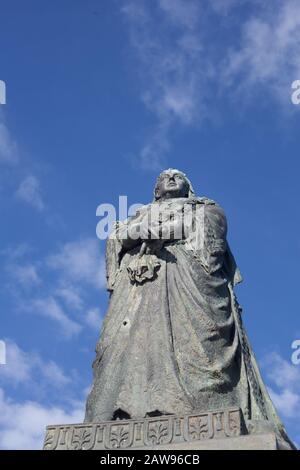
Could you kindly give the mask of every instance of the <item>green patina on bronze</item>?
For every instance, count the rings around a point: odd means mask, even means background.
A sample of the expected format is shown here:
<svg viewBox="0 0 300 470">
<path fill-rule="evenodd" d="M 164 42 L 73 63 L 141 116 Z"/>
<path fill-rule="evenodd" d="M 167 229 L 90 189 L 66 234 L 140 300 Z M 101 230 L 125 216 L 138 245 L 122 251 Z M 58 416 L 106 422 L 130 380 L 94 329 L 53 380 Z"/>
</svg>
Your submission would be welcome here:
<svg viewBox="0 0 300 470">
<path fill-rule="evenodd" d="M 234 286 L 241 281 L 241 276 L 227 242 L 227 224 L 224 212 L 220 206 L 210 199 L 197 197 L 188 178 L 181 171 L 168 169 L 160 175 L 155 186 L 153 202 L 141 208 L 137 214 L 124 222 L 119 222 L 107 243 L 107 275 L 108 289 L 111 293 L 109 307 L 97 346 L 94 364 L 94 382 L 87 401 L 85 422 L 89 423 L 121 419 L 139 419 L 162 415 L 183 415 L 233 407 L 241 409 L 246 425 L 246 432 L 252 433 L 272 431 L 286 448 L 292 447 L 264 385 L 241 319 L 241 310 L 234 293 Z M 201 218 L 196 210 L 192 222 L 193 229 L 181 239 L 174 237 L 175 224 L 182 223 L 185 204 L 201 208 Z M 149 227 L 144 227 L 149 211 L 162 207 L 162 214 L 157 240 L 149 240 Z M 138 228 L 141 235 L 133 239 L 128 236 L 131 228 Z M 203 235 L 203 243 L 199 247 L 195 235 L 198 229 Z M 179 214 L 175 221 L 168 217 L 168 211 Z M 167 239 L 165 233 L 171 233 Z"/>
</svg>

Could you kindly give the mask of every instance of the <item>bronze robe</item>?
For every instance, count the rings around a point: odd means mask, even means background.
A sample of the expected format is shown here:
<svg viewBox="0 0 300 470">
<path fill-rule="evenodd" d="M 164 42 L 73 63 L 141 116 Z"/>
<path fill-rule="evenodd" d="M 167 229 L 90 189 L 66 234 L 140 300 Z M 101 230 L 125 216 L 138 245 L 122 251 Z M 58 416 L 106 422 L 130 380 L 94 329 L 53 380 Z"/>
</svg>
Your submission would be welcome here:
<svg viewBox="0 0 300 470">
<path fill-rule="evenodd" d="M 195 231 L 180 240 L 167 240 L 157 256 L 144 254 L 139 260 L 140 245 L 126 250 L 118 237 L 135 218 L 119 224 L 107 243 L 107 270 L 108 288 L 111 292 L 109 308 L 103 324 L 94 362 L 94 384 L 87 402 L 86 421 L 92 422 L 122 418 L 141 418 L 158 414 L 182 414 L 237 406 L 241 408 L 249 430 L 254 429 L 257 423 L 267 424 L 286 440 L 285 432 L 262 381 L 254 356 L 242 325 L 241 312 L 233 291 L 234 285 L 242 280 L 226 240 L 227 225 L 224 212 L 215 202 L 205 198 L 192 198 L 184 202 L 201 206 L 203 210 L 201 220 L 195 215 L 193 223 L 204 235 L 204 242 L 200 250 L 195 241 Z M 129 272 L 133 261 L 147 263 L 147 256 L 150 264 L 156 259 L 152 278 L 139 283 L 130 280 Z M 175 209 L 181 201 L 171 200 L 170 207 Z M 148 211 L 151 205 L 143 206 L 140 213 Z"/>
</svg>

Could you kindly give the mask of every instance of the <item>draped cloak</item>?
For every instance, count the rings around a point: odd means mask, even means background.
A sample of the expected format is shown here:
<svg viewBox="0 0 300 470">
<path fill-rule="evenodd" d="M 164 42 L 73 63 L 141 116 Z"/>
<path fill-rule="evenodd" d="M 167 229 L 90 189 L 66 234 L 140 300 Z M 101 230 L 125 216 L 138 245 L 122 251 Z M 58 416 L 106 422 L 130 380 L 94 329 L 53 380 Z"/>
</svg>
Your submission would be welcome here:
<svg viewBox="0 0 300 470">
<path fill-rule="evenodd" d="M 227 225 L 225 214 L 219 205 L 210 199 L 192 197 L 183 201 L 193 207 L 201 207 L 200 215 L 193 215 L 192 225 L 197 230 L 192 230 L 179 240 L 167 240 L 157 255 L 140 254 L 140 245 L 125 249 L 121 236 L 136 217 L 119 222 L 107 242 L 106 261 L 108 289 L 111 293 L 109 308 L 103 323 L 99 341 L 96 348 L 96 358 L 93 364 L 94 382 L 87 401 L 85 421 L 92 422 L 123 418 L 141 418 L 158 414 L 184 414 L 205 411 L 211 411 L 236 406 L 242 409 L 249 433 L 271 428 L 287 446 L 292 446 L 278 417 L 261 377 L 258 366 L 242 323 L 242 312 L 234 293 L 234 286 L 242 279 L 226 239 Z M 133 282 L 128 273 L 133 262 L 152 265 L 152 277 L 141 282 Z M 176 210 L 182 201 L 173 198 L 169 203 L 170 210 Z M 143 216 L 158 201 L 140 208 L 139 214 Z M 203 238 L 201 245 L 195 240 L 200 231 Z"/>
</svg>

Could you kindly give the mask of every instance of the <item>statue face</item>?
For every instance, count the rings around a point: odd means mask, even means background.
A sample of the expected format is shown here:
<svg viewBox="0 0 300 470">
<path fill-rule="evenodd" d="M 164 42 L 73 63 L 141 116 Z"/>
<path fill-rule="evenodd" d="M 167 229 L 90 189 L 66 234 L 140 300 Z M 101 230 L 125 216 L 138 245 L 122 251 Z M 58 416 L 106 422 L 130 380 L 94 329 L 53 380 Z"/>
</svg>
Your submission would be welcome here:
<svg viewBox="0 0 300 470">
<path fill-rule="evenodd" d="M 157 187 L 157 192 L 160 199 L 164 199 L 180 197 L 187 197 L 189 192 L 189 187 L 187 182 L 181 174 L 173 172 L 163 173 L 159 179 Z"/>
</svg>

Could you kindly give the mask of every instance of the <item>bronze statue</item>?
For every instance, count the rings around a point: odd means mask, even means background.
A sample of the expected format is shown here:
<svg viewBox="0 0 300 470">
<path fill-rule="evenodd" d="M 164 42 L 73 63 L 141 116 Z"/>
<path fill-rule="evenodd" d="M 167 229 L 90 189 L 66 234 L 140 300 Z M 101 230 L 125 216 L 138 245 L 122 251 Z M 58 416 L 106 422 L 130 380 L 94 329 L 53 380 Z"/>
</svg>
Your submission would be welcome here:
<svg viewBox="0 0 300 470">
<path fill-rule="evenodd" d="M 242 279 L 226 239 L 227 225 L 225 214 L 220 206 L 208 198 L 196 196 L 188 178 L 181 171 L 170 169 L 161 173 L 156 183 L 153 202 L 140 208 L 136 215 L 123 222 L 118 222 L 107 243 L 107 275 L 108 289 L 111 293 L 109 308 L 103 325 L 94 363 L 94 384 L 87 401 L 85 422 L 94 422 L 119 419 L 135 419 L 161 415 L 184 414 L 235 407 L 239 407 L 242 411 L 248 433 L 271 429 L 288 449 L 292 447 L 264 385 L 241 320 L 242 311 L 234 295 L 234 286 Z"/>
</svg>

